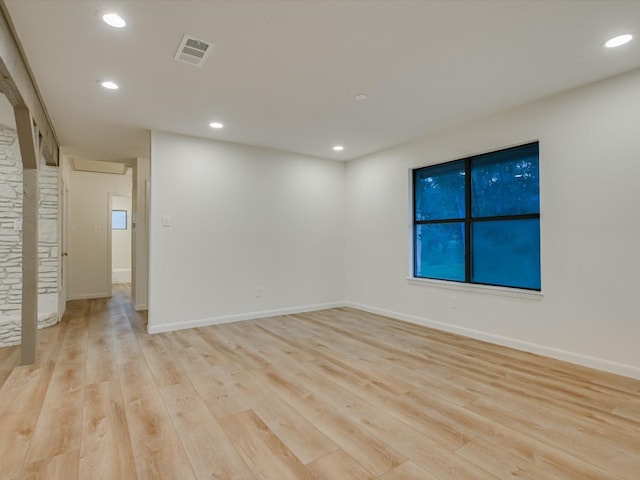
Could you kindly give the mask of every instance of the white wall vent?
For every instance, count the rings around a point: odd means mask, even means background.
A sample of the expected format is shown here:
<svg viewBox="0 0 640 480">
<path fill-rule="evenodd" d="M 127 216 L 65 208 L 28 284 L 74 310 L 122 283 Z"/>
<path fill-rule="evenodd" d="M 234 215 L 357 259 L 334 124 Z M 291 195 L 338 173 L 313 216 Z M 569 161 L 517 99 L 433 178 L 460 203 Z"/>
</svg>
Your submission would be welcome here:
<svg viewBox="0 0 640 480">
<path fill-rule="evenodd" d="M 175 60 L 197 66 L 202 66 L 208 55 L 212 49 L 213 45 L 209 42 L 187 35 L 185 35 L 182 40 L 174 57 Z"/>
</svg>

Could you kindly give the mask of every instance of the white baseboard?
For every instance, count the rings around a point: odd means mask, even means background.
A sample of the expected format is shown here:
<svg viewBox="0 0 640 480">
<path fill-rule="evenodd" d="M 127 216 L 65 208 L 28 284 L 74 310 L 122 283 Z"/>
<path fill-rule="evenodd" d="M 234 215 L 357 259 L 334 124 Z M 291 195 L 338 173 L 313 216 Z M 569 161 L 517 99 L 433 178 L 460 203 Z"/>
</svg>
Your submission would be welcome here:
<svg viewBox="0 0 640 480">
<path fill-rule="evenodd" d="M 250 320 L 342 307 L 348 307 L 444 331 L 527 352 L 533 353 L 579 365 L 633 378 L 640 379 L 640 367 L 621 363 L 533 343 L 445 323 L 424 318 L 352 302 L 334 302 L 330 303 L 230 315 L 162 325 L 149 325 L 147 330 L 150 334 Z M 147 309 L 145 304 L 143 309 L 136 306 L 136 310 Z"/>
<path fill-rule="evenodd" d="M 579 365 L 633 378 L 640 379 L 640 367 L 621 363 L 577 353 L 489 333 L 436 321 L 416 316 L 396 312 L 347 301 L 345 306 L 411 323 L 420 325 L 504 346 L 557 359 Z"/>
<path fill-rule="evenodd" d="M 111 296 L 106 292 L 103 292 L 99 293 L 95 293 L 76 295 L 70 295 L 68 299 L 69 301 L 72 300 L 99 299 L 97 298 L 108 298 Z"/>
<path fill-rule="evenodd" d="M 264 311 L 253 312 L 201 319 L 184 322 L 175 323 L 160 325 L 148 325 L 148 333 L 152 334 L 192 328 L 223 324 L 242 321 L 292 314 L 302 313 L 340 307 L 346 306 L 345 302 L 334 302 L 330 303 L 295 307 Z"/>
<path fill-rule="evenodd" d="M 131 283 L 132 274 L 130 268 L 126 269 L 112 269 L 112 284 L 127 283 Z"/>
</svg>

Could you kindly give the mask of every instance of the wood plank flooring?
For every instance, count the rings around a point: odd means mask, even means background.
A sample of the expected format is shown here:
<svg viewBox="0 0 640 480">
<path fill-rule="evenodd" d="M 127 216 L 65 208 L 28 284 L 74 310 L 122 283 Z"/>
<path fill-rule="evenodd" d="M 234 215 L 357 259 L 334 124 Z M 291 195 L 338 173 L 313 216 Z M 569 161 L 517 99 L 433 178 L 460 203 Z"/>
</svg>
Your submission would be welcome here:
<svg viewBox="0 0 640 480">
<path fill-rule="evenodd" d="M 37 365 L 12 369 L 0 391 L 0 479 L 119 479 L 227 479 L 425 480 L 508 479 L 640 479 L 640 381 L 621 377 L 345 308 L 152 335 L 145 334 L 145 317 L 133 309 L 126 286 L 115 289 L 113 298 L 70 302 L 62 323 L 39 332 L 39 356 Z M 0 358 L 12 362 L 14 352 Z"/>
<path fill-rule="evenodd" d="M 0 347 L 0 388 L 4 384 L 6 380 L 11 373 L 13 369 L 20 364 L 20 346 L 18 345 L 12 346 Z"/>
</svg>

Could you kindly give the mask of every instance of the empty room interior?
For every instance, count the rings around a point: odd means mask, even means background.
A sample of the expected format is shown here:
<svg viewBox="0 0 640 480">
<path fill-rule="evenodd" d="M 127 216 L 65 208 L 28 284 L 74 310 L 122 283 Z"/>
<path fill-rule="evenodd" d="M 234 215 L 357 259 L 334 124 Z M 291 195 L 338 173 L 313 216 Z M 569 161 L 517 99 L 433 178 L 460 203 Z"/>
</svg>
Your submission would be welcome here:
<svg viewBox="0 0 640 480">
<path fill-rule="evenodd" d="M 0 479 L 462 480 L 471 479 L 640 479 L 640 251 L 640 0 L 378 0 L 0 0 Z"/>
</svg>

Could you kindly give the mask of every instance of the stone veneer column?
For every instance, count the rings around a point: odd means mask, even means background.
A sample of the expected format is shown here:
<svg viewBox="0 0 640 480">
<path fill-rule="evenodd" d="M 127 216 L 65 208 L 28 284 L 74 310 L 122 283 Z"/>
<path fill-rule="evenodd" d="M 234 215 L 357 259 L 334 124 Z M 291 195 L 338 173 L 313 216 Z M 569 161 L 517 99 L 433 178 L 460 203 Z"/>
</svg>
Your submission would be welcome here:
<svg viewBox="0 0 640 480">
<path fill-rule="evenodd" d="M 20 343 L 22 290 L 22 243 L 20 227 L 22 216 L 22 187 L 23 172 L 16 130 L 0 126 L 0 347 Z M 38 256 L 39 264 L 39 288 L 38 292 L 39 312 L 38 324 L 39 328 L 57 323 L 58 275 L 57 215 L 58 209 L 58 171 L 56 167 L 47 166 L 42 162 L 38 171 L 40 188 Z"/>
</svg>

